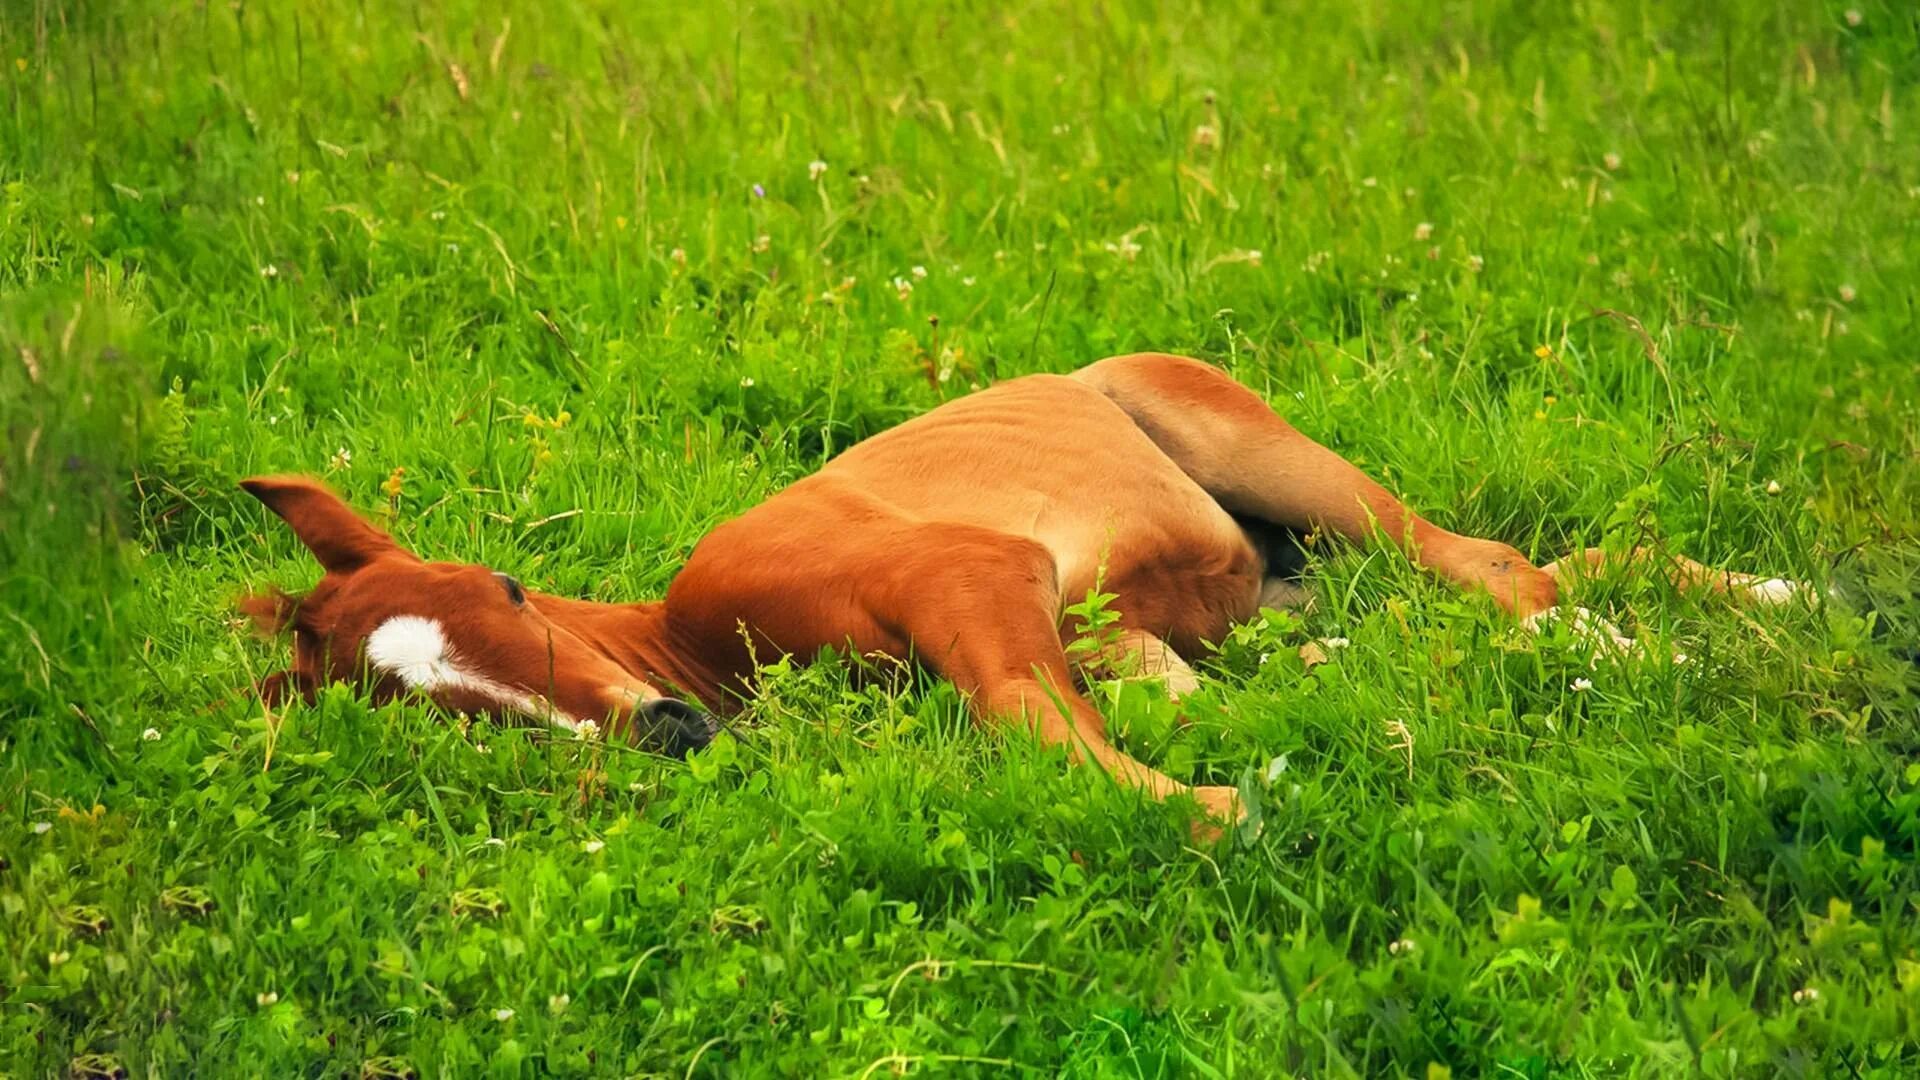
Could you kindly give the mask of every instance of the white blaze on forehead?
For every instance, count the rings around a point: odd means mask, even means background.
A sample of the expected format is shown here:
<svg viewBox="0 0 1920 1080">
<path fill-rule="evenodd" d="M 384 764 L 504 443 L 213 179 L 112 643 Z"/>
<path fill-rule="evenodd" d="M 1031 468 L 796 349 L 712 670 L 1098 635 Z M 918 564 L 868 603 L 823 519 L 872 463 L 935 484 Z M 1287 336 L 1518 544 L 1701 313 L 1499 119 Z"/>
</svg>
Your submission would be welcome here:
<svg viewBox="0 0 1920 1080">
<path fill-rule="evenodd" d="M 546 720 L 572 731 L 579 721 L 553 708 L 543 699 L 505 685 L 462 666 L 437 620 L 413 614 L 387 618 L 367 638 L 363 649 L 371 667 L 398 679 L 409 688 L 431 695 L 435 691 L 459 690 L 482 696 L 501 707 Z"/>
</svg>

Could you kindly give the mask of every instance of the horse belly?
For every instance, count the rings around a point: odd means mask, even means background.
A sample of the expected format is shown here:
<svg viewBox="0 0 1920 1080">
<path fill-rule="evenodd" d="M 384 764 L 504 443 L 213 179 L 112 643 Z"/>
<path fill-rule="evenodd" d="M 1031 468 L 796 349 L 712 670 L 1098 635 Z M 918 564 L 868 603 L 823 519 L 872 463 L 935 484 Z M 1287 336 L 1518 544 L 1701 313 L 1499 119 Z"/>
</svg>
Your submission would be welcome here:
<svg viewBox="0 0 1920 1080">
<path fill-rule="evenodd" d="M 1109 607 L 1121 614 L 1124 625 L 1159 636 L 1184 656 L 1205 652 L 1204 642 L 1218 643 L 1233 624 L 1247 620 L 1257 612 L 1265 567 L 1255 547 L 1224 512 L 1215 507 L 1217 521 L 1205 514 L 1177 529 L 1149 528 L 1116 531 L 1100 553 L 1089 552 L 1084 543 L 1064 558 L 1055 550 L 1061 569 L 1062 604 L 1079 603 L 1095 585 L 1115 596 Z"/>
</svg>

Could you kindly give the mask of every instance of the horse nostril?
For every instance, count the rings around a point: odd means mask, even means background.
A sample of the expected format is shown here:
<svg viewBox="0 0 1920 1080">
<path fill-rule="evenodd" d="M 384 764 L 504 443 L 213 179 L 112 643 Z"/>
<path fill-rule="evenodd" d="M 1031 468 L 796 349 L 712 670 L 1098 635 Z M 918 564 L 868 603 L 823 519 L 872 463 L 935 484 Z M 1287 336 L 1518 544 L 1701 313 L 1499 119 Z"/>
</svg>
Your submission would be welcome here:
<svg viewBox="0 0 1920 1080">
<path fill-rule="evenodd" d="M 680 699 L 662 697 L 643 702 L 636 710 L 638 739 L 642 744 L 665 753 L 681 757 L 708 744 L 717 732 L 718 726 L 714 719 L 698 707 Z"/>
</svg>

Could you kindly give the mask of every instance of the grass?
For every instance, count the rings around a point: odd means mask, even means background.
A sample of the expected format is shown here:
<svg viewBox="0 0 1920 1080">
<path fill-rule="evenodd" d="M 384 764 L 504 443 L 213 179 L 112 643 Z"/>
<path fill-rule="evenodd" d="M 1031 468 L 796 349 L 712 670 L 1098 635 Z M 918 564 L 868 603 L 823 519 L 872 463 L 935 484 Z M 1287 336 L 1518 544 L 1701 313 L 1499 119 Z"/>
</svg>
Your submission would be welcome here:
<svg viewBox="0 0 1920 1080">
<path fill-rule="evenodd" d="M 0 20 L 0 1063 L 5 1075 L 849 1075 L 1038 1073 L 1077 1076 L 1910 1075 L 1920 1067 L 1920 791 L 1916 296 L 1920 291 L 1920 29 L 1908 4 L 1450 1 L 1428 5 L 1086 4 L 602 4 L 172 4 L 13 0 Z M 1446 526 L 1510 540 L 1544 561 L 1576 544 L 1651 540 L 1718 565 L 1808 579 L 1839 595 L 1773 612 L 1737 612 L 1629 575 L 1593 584 L 1583 599 L 1689 659 L 1600 664 L 1568 638 L 1517 639 L 1505 621 L 1382 554 L 1316 550 L 1316 609 L 1247 626 L 1222 645 L 1187 728 L 1150 697 L 1108 696 L 1130 747 L 1178 775 L 1246 785 L 1263 827 L 1196 850 L 1177 811 L 1143 803 L 1023 739 L 974 729 L 950 686 L 894 669 L 773 657 L 747 732 L 683 764 L 364 700 L 342 687 L 272 718 L 236 691 L 282 656 L 235 625 L 231 602 L 249 587 L 310 583 L 312 562 L 233 482 L 269 469 L 320 473 L 429 557 L 486 562 L 546 589 L 610 599 L 656 596 L 703 533 L 852 443 L 980 384 L 1144 347 L 1215 360 Z M 1337 634 L 1352 643 L 1308 673 L 1298 645 Z"/>
</svg>

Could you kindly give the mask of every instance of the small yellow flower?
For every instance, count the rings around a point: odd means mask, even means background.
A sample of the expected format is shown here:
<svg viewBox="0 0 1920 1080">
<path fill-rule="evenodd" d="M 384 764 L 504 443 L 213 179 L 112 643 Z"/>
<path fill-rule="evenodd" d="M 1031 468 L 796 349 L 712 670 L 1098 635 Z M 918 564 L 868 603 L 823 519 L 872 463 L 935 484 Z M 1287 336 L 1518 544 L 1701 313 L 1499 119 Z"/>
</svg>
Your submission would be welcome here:
<svg viewBox="0 0 1920 1080">
<path fill-rule="evenodd" d="M 616 228 L 623 231 L 628 228 L 628 219 L 624 216 L 616 216 L 615 220 Z"/>
<path fill-rule="evenodd" d="M 16 67 L 18 71 L 24 72 L 29 68 L 28 60 L 24 57 L 18 57 L 16 60 Z"/>
<path fill-rule="evenodd" d="M 406 470 L 402 467 L 395 467 L 388 478 L 381 487 L 390 500 L 398 500 L 403 492 L 403 477 Z"/>
<path fill-rule="evenodd" d="M 565 426 L 572 418 L 570 411 L 564 409 L 557 413 L 550 423 L 555 430 Z"/>
<path fill-rule="evenodd" d="M 1550 346 L 1543 344 L 1535 348 L 1534 353 L 1537 358 L 1544 360 L 1553 358 L 1553 351 Z"/>
</svg>

